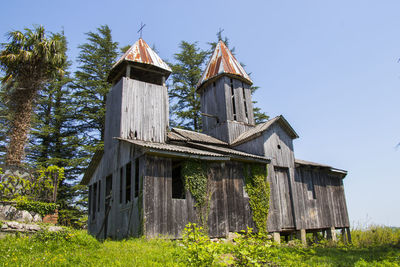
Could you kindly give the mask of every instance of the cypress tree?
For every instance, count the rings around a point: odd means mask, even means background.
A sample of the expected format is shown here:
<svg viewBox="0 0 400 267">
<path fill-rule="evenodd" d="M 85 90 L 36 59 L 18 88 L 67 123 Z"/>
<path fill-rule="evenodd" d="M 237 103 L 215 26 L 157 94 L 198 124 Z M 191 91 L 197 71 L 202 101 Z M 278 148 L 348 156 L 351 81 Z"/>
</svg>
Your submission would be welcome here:
<svg viewBox="0 0 400 267">
<path fill-rule="evenodd" d="M 84 149 L 93 152 L 98 149 L 102 149 L 105 129 L 105 112 L 106 96 L 112 87 L 107 81 L 108 75 L 118 55 L 118 43 L 113 41 L 110 28 L 106 25 L 102 25 L 93 32 L 86 33 L 87 37 L 87 42 L 79 46 L 80 52 L 77 60 L 80 65 L 75 73 L 74 91 L 74 97 L 78 100 L 77 113 L 77 117 L 80 121 L 79 126 L 86 140 Z"/>
<path fill-rule="evenodd" d="M 207 52 L 200 49 L 197 45 L 197 43 L 191 43 L 182 41 L 179 46 L 181 51 L 173 56 L 177 63 L 171 65 L 172 71 L 172 84 L 169 89 L 169 95 L 171 100 L 171 118 L 170 122 L 171 126 L 177 126 L 196 131 L 200 131 L 202 127 L 201 121 L 200 100 L 198 95 L 196 92 L 196 86 L 202 74 L 206 58 L 207 58 Z"/>
</svg>

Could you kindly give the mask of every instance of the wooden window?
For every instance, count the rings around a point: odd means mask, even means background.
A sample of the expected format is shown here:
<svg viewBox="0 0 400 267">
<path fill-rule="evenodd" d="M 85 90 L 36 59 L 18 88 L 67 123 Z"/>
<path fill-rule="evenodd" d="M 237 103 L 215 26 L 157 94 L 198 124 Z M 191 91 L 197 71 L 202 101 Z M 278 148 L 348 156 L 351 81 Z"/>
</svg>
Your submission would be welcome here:
<svg viewBox="0 0 400 267">
<path fill-rule="evenodd" d="M 93 201 L 92 215 L 92 219 L 95 219 L 96 210 L 97 194 L 97 183 L 94 183 L 93 186 L 93 199 L 92 203 Z"/>
<path fill-rule="evenodd" d="M 119 203 L 121 204 L 123 201 L 123 169 L 121 166 L 120 170 L 119 189 Z"/>
<path fill-rule="evenodd" d="M 92 210 L 93 201 L 92 200 L 93 194 L 92 189 L 93 191 L 93 185 L 90 185 L 88 191 L 88 207 L 89 217 L 91 216 L 93 211 Z"/>
<path fill-rule="evenodd" d="M 135 198 L 139 196 L 139 187 L 140 179 L 139 174 L 140 176 L 139 171 L 139 158 L 136 158 L 135 161 L 135 192 L 134 196 Z"/>
<path fill-rule="evenodd" d="M 100 212 L 100 208 L 101 192 L 101 180 L 99 180 L 98 183 L 97 190 L 98 188 L 97 193 L 97 211 Z"/>
<path fill-rule="evenodd" d="M 237 120 L 236 110 L 235 101 L 235 96 L 233 83 L 233 79 L 230 79 L 231 93 L 232 108 L 233 114 L 233 120 Z"/>
<path fill-rule="evenodd" d="M 246 97 L 244 85 L 242 82 L 242 89 L 243 97 L 244 111 L 245 109 L 246 122 L 248 122 L 248 113 L 246 99 Z"/>
<path fill-rule="evenodd" d="M 106 198 L 109 197 L 111 197 L 112 191 L 112 175 L 110 175 L 106 177 L 106 193 L 105 191 Z"/>
<path fill-rule="evenodd" d="M 106 207 L 105 212 L 109 212 L 110 204 L 111 206 L 112 192 L 112 180 L 113 176 L 111 175 L 110 175 L 106 177 L 105 186 L 105 205 Z"/>
<path fill-rule="evenodd" d="M 131 186 L 132 182 L 131 171 L 131 163 L 130 161 L 127 165 L 126 163 L 125 172 L 126 170 L 125 177 L 126 181 L 125 194 L 126 194 L 125 203 L 127 203 L 131 201 Z"/>
<path fill-rule="evenodd" d="M 184 182 L 182 175 L 182 162 L 180 161 L 172 161 L 172 198 L 175 199 L 184 199 L 186 198 Z"/>
<path fill-rule="evenodd" d="M 312 173 L 310 170 L 310 175 L 308 177 L 307 182 L 307 186 L 308 198 L 309 200 L 316 199 L 316 195 L 315 190 L 314 181 L 313 181 L 314 179 L 312 175 Z"/>
</svg>

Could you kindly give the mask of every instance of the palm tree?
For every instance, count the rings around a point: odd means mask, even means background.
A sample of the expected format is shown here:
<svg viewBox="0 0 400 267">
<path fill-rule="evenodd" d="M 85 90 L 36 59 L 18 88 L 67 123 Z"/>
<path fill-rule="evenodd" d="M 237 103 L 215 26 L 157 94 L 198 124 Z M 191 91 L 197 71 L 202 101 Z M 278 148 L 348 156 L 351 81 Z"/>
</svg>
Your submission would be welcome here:
<svg viewBox="0 0 400 267">
<path fill-rule="evenodd" d="M 25 29 L 25 32 L 15 31 L 8 33 L 9 42 L 1 44 L 0 59 L 0 69 L 6 74 L 0 80 L 9 100 L 8 106 L 12 113 L 12 118 L 9 139 L 9 143 L 7 147 L 6 164 L 11 165 L 20 165 L 24 157 L 24 149 L 30 128 L 31 121 L 31 117 L 38 92 L 43 87 L 46 82 L 57 74 L 63 74 L 62 66 L 66 60 L 65 51 L 65 45 L 60 34 L 51 34 L 50 38 L 46 38 L 44 26 L 37 26 L 32 29 Z"/>
</svg>

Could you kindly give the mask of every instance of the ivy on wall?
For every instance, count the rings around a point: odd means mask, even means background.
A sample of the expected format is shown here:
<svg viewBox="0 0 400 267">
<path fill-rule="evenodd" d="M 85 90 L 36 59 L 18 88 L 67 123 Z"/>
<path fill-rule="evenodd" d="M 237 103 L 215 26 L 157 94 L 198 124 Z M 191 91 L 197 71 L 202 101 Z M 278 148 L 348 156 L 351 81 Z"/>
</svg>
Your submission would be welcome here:
<svg viewBox="0 0 400 267">
<path fill-rule="evenodd" d="M 195 198 L 196 202 L 195 206 L 199 220 L 205 232 L 207 232 L 208 228 L 208 216 L 210 207 L 211 193 L 210 183 L 208 177 L 208 164 L 203 161 L 197 161 L 191 160 L 183 162 L 182 170 L 182 174 L 185 183 L 185 187 L 192 195 Z"/>
<path fill-rule="evenodd" d="M 56 166 L 50 166 L 46 168 L 41 167 L 34 172 L 22 175 L 18 172 L 10 172 L 5 175 L 0 168 L 0 199 L 5 200 L 9 200 L 23 196 L 35 201 L 56 202 L 57 190 L 59 184 L 64 178 L 64 169 Z"/>
<path fill-rule="evenodd" d="M 48 214 L 53 214 L 57 209 L 57 204 L 55 203 L 49 203 L 37 201 L 32 201 L 30 200 L 26 197 L 18 197 L 12 201 L 16 202 L 15 207 L 19 210 L 25 210 L 30 212 L 31 211 L 40 214 L 42 217 Z"/>
<path fill-rule="evenodd" d="M 257 164 L 249 164 L 245 166 L 244 170 L 245 180 L 245 187 L 246 191 L 249 196 L 249 203 L 252 210 L 253 216 L 253 220 L 255 223 L 260 234 L 261 233 L 267 233 L 267 220 L 269 208 L 270 190 L 270 186 L 267 180 L 267 171 L 265 166 Z"/>
</svg>

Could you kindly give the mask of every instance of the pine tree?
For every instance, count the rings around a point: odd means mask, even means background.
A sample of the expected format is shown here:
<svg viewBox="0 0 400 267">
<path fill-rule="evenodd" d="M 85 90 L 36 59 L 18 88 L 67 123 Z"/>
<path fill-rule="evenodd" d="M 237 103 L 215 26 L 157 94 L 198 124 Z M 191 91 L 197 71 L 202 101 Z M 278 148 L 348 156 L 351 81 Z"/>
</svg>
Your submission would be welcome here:
<svg viewBox="0 0 400 267">
<path fill-rule="evenodd" d="M 74 97 L 79 100 L 77 111 L 77 116 L 80 122 L 79 126 L 86 141 L 84 148 L 92 152 L 103 147 L 104 134 L 105 130 L 105 112 L 106 96 L 111 88 L 111 84 L 107 82 L 108 75 L 118 55 L 118 43 L 112 41 L 111 30 L 106 24 L 97 28 L 96 32 L 90 32 L 86 33 L 87 37 L 87 43 L 79 46 L 80 52 L 78 59 L 79 64 L 80 62 L 79 70 L 75 72 Z"/>
<path fill-rule="evenodd" d="M 174 59 L 178 62 L 171 66 L 172 70 L 172 84 L 169 89 L 169 95 L 172 102 L 171 111 L 172 116 L 170 122 L 171 126 L 177 126 L 196 131 L 200 131 L 202 127 L 201 123 L 200 100 L 198 95 L 196 92 L 196 86 L 202 74 L 206 58 L 207 58 L 207 52 L 200 49 L 197 45 L 197 43 L 191 43 L 182 41 L 179 46 L 181 51 L 175 54 Z"/>
</svg>

